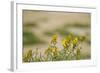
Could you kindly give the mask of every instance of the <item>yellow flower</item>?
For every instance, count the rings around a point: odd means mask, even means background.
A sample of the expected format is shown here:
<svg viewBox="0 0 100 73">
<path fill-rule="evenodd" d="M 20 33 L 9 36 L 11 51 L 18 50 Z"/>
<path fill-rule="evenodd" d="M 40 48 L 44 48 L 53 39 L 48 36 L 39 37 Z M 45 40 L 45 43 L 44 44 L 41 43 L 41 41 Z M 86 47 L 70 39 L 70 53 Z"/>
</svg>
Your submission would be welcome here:
<svg viewBox="0 0 100 73">
<path fill-rule="evenodd" d="M 52 48 L 52 52 L 55 53 L 59 52 L 58 51 L 58 48 Z"/>
<path fill-rule="evenodd" d="M 51 42 L 52 43 L 55 45 L 57 42 L 58 35 L 57 37 L 57 35 L 53 35 Z"/>
<path fill-rule="evenodd" d="M 78 38 L 76 38 L 78 37 L 74 38 L 73 42 L 73 46 L 76 46 L 78 43 Z"/>
<path fill-rule="evenodd" d="M 67 36 L 66 39 L 69 43 L 72 39 L 72 35 L 71 34 Z"/>
<path fill-rule="evenodd" d="M 68 41 L 65 39 L 63 39 L 62 42 L 63 47 L 66 48 L 68 47 Z"/>
<path fill-rule="evenodd" d="M 65 39 L 62 40 L 62 44 L 64 48 L 67 48 L 71 40 L 73 39 L 72 34 L 68 35 Z"/>
</svg>

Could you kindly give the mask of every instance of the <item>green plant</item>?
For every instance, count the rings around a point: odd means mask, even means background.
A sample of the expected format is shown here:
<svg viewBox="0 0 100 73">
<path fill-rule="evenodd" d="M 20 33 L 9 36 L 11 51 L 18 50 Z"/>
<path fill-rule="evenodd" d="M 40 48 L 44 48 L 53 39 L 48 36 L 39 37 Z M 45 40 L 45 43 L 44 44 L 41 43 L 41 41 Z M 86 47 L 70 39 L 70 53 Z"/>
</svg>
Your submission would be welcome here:
<svg viewBox="0 0 100 73">
<path fill-rule="evenodd" d="M 32 45 L 39 43 L 44 43 L 44 41 L 43 40 L 39 40 L 41 39 L 39 38 L 34 34 L 30 31 L 24 31 L 23 34 L 23 44 L 27 45 L 31 45 L 34 44 Z"/>
<path fill-rule="evenodd" d="M 73 34 L 71 34 L 67 36 L 62 40 L 62 44 L 63 48 L 58 48 L 57 46 L 58 40 L 57 42 L 58 38 L 58 35 L 53 35 L 49 45 L 48 46 L 48 47 L 45 51 L 43 55 L 41 55 L 41 53 L 38 48 L 34 51 L 30 50 L 26 53 L 23 59 L 24 62 L 34 62 L 49 61 L 53 61 L 68 60 L 80 60 L 81 58 L 81 45 L 80 47 L 81 42 L 79 41 L 85 40 L 81 38 L 80 40 L 80 37 L 73 36 Z"/>
</svg>

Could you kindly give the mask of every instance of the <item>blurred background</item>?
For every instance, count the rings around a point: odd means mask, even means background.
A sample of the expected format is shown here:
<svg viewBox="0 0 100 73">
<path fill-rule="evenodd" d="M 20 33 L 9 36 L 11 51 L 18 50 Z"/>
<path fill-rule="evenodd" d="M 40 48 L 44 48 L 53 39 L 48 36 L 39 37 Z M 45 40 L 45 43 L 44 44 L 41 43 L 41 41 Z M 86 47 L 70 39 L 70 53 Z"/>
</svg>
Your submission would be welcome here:
<svg viewBox="0 0 100 73">
<path fill-rule="evenodd" d="M 59 48 L 63 48 L 61 44 L 61 40 L 65 37 L 71 33 L 72 33 L 77 36 L 84 36 L 85 38 L 86 39 L 82 42 L 81 46 L 82 46 L 81 52 L 86 56 L 83 58 L 90 59 L 91 55 L 91 14 L 89 13 L 84 13 L 76 12 L 78 13 L 72 12 L 62 12 L 58 11 L 60 12 L 43 11 L 27 10 L 23 10 L 23 54 L 29 50 L 31 49 L 34 50 L 38 48 L 42 53 L 43 53 L 45 49 L 47 49 L 48 46 L 53 35 L 56 34 L 58 35 L 58 41 L 57 45 Z"/>
</svg>

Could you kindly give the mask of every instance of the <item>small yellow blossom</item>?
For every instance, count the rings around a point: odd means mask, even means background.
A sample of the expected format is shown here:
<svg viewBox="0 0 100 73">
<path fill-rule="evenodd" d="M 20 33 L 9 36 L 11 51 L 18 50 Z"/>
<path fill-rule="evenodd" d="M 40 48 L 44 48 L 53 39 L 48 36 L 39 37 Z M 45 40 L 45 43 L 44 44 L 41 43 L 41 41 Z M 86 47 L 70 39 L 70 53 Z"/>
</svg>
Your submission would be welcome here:
<svg viewBox="0 0 100 73">
<path fill-rule="evenodd" d="M 57 35 L 53 35 L 51 42 L 52 43 L 55 45 L 57 42 L 58 35 L 57 37 Z"/>
<path fill-rule="evenodd" d="M 74 38 L 73 42 L 73 46 L 76 46 L 78 43 L 78 38 L 76 38 L 78 37 Z"/>
<path fill-rule="evenodd" d="M 63 47 L 66 48 L 68 47 L 68 41 L 65 39 L 63 39 L 62 42 Z"/>
<path fill-rule="evenodd" d="M 58 51 L 58 48 L 52 48 L 52 52 L 55 53 L 59 52 Z"/>
<path fill-rule="evenodd" d="M 66 38 L 66 39 L 69 43 L 72 39 L 72 35 L 68 35 Z"/>
</svg>

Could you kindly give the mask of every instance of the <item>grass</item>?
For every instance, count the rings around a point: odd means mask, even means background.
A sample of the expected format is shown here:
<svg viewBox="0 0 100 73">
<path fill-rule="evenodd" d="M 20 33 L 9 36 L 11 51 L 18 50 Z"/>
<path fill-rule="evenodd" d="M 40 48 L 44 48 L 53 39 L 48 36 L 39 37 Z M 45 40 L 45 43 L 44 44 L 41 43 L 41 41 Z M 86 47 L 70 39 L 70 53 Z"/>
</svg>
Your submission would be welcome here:
<svg viewBox="0 0 100 73">
<path fill-rule="evenodd" d="M 23 44 L 26 45 L 32 45 L 41 43 L 45 43 L 44 42 L 43 40 L 39 40 L 41 39 L 36 36 L 36 35 L 29 31 L 24 31 L 23 34 Z"/>
<path fill-rule="evenodd" d="M 67 29 L 59 28 L 53 31 L 48 31 L 44 32 L 45 35 L 50 36 L 54 35 L 54 33 L 57 33 L 63 36 L 69 35 L 71 33 L 68 31 L 65 30 Z"/>
<path fill-rule="evenodd" d="M 39 26 L 34 22 L 30 22 L 32 23 L 28 23 L 24 24 L 24 27 L 28 27 L 26 28 L 31 27 L 29 28 L 33 27 L 31 28 L 35 27 L 35 28 Z"/>
<path fill-rule="evenodd" d="M 71 27 L 84 28 L 90 28 L 90 25 L 89 24 L 85 24 L 75 23 L 73 24 L 64 24 L 63 28 L 64 26 L 64 28 Z"/>
<path fill-rule="evenodd" d="M 56 29 L 56 33 L 57 31 L 60 35 L 65 36 L 70 34 L 70 32 L 65 29 L 64 29 L 60 28 L 62 29 Z"/>
<path fill-rule="evenodd" d="M 51 31 L 47 31 L 43 33 L 48 36 L 51 36 L 55 33 Z"/>
</svg>

